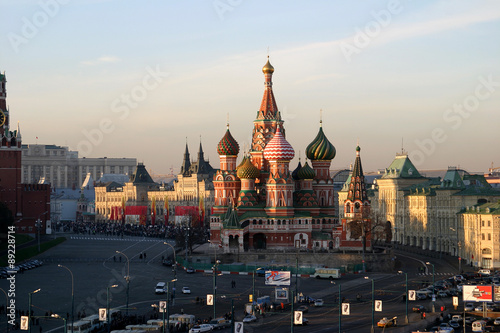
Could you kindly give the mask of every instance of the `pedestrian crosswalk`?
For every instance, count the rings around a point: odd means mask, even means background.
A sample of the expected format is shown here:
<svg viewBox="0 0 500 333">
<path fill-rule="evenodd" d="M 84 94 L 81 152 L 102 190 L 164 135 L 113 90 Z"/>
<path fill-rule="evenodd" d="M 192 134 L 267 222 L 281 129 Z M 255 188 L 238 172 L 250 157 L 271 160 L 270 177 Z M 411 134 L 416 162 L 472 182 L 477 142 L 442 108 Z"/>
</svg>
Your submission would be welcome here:
<svg viewBox="0 0 500 333">
<path fill-rule="evenodd" d="M 119 237 L 108 237 L 86 236 L 71 236 L 70 239 L 79 240 L 89 240 L 110 241 L 131 241 L 135 242 L 139 241 L 150 242 L 160 242 L 162 243 L 166 240 L 160 239 L 154 239 L 142 237 L 127 237 L 123 238 Z"/>
<path fill-rule="evenodd" d="M 435 272 L 434 276 L 453 276 L 457 274 L 458 273 L 446 272 Z M 434 274 L 431 272 L 429 273 L 417 273 L 417 275 L 424 276 L 431 276 Z"/>
</svg>

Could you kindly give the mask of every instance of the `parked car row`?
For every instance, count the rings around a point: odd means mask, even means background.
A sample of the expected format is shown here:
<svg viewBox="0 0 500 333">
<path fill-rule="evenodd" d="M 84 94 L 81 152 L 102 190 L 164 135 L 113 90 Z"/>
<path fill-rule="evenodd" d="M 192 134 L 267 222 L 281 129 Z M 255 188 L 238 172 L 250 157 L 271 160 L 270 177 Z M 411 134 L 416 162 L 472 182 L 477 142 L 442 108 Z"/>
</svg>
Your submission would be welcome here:
<svg viewBox="0 0 500 333">
<path fill-rule="evenodd" d="M 11 275 L 9 274 L 14 274 L 26 271 L 40 266 L 44 263 L 40 260 L 36 259 L 32 259 L 17 265 L 13 267 L 4 267 L 0 269 L 0 278 L 5 278 L 9 276 Z"/>
</svg>

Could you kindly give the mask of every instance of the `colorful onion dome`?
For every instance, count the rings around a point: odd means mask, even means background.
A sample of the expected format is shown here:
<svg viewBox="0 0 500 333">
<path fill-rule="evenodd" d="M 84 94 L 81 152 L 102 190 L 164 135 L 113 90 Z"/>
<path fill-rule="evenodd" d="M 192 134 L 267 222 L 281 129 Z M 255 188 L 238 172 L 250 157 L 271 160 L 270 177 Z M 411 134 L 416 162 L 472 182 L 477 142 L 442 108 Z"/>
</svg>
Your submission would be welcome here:
<svg viewBox="0 0 500 333">
<path fill-rule="evenodd" d="M 315 171 L 309 166 L 307 162 L 306 162 L 304 166 L 300 169 L 298 173 L 298 177 L 301 179 L 314 179 L 315 177 Z"/>
<path fill-rule="evenodd" d="M 260 175 L 260 171 L 254 166 L 250 160 L 250 158 L 246 157 L 243 162 L 239 167 L 237 170 L 237 176 L 241 179 L 254 179 L 259 177 Z"/>
<path fill-rule="evenodd" d="M 315 160 L 332 160 L 336 155 L 336 151 L 335 147 L 331 144 L 324 134 L 321 125 L 319 131 L 314 141 L 310 143 L 306 149 L 306 155 L 308 159 Z"/>
<path fill-rule="evenodd" d="M 246 159 L 247 159 L 249 158 L 245 155 L 242 160 L 238 165 L 236 168 L 236 171 L 238 171 L 241 166 L 245 163 Z"/>
<path fill-rule="evenodd" d="M 267 62 L 262 69 L 263 73 L 266 74 L 268 73 L 272 74 L 274 71 L 274 67 L 270 64 L 269 57 L 268 55 L 268 59 Z"/>
<path fill-rule="evenodd" d="M 299 161 L 299 162 L 296 168 L 292 173 L 292 178 L 297 181 L 298 180 L 300 179 L 298 175 L 299 170 L 303 167 L 302 166 L 300 160 Z"/>
<path fill-rule="evenodd" d="M 228 124 L 227 129 L 227 130 L 224 136 L 220 141 L 217 147 L 217 151 L 219 155 L 238 155 L 239 151 L 239 145 L 235 139 L 234 139 L 229 130 L 229 126 Z"/>
<path fill-rule="evenodd" d="M 280 125 L 278 125 L 277 130 L 273 138 L 269 141 L 264 150 L 264 158 L 268 160 L 289 160 L 293 159 L 294 155 L 295 155 L 293 147 L 289 143 L 284 137 L 281 132 Z"/>
</svg>

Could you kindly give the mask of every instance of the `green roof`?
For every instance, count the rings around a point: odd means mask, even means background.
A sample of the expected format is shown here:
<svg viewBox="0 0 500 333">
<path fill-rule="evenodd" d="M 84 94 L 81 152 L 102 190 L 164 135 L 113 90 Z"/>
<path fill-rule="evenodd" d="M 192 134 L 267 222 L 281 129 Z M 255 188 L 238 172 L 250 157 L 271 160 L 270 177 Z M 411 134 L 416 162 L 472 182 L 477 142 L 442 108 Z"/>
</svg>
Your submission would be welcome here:
<svg viewBox="0 0 500 333">
<path fill-rule="evenodd" d="M 410 160 L 407 154 L 398 154 L 393 161 L 389 167 L 385 169 L 385 173 L 382 177 L 383 179 L 398 178 L 413 178 L 411 179 L 419 178 L 423 178 Z"/>
<path fill-rule="evenodd" d="M 462 178 L 459 173 L 457 169 L 453 168 L 454 169 L 449 169 L 446 173 L 441 183 L 441 188 L 455 188 L 459 189 L 461 188 L 465 188 Z"/>
<path fill-rule="evenodd" d="M 476 205 L 471 207 L 467 207 L 466 209 L 462 209 L 461 213 L 483 214 L 490 214 L 499 215 L 500 213 L 500 201 L 493 203 L 485 203 L 480 205 Z"/>
</svg>

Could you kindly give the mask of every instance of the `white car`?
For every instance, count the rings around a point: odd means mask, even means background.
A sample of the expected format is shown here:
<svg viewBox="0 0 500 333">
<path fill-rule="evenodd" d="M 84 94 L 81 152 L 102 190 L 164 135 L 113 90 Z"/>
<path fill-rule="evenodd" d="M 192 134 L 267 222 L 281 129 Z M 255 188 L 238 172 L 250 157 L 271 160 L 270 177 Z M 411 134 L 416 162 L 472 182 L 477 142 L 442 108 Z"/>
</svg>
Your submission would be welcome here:
<svg viewBox="0 0 500 333">
<path fill-rule="evenodd" d="M 500 325 L 500 317 L 498 317 L 494 320 L 493 324 L 497 326 Z"/>
<path fill-rule="evenodd" d="M 189 331 L 189 333 L 195 333 L 210 332 L 214 329 L 213 328 L 210 324 L 199 324 L 201 325 L 196 325 L 192 327 Z"/>
<path fill-rule="evenodd" d="M 316 299 L 314 303 L 315 308 L 316 307 L 319 307 L 324 305 L 324 303 L 322 299 Z"/>
<path fill-rule="evenodd" d="M 191 294 L 191 291 L 189 287 L 183 287 L 182 289 L 182 293 L 185 294 Z"/>
<path fill-rule="evenodd" d="M 253 315 L 247 315 L 242 321 L 245 323 L 253 322 L 257 320 L 257 318 Z"/>
<path fill-rule="evenodd" d="M 166 283 L 164 282 L 158 282 L 155 288 L 155 293 L 158 294 L 165 294 Z"/>
</svg>

